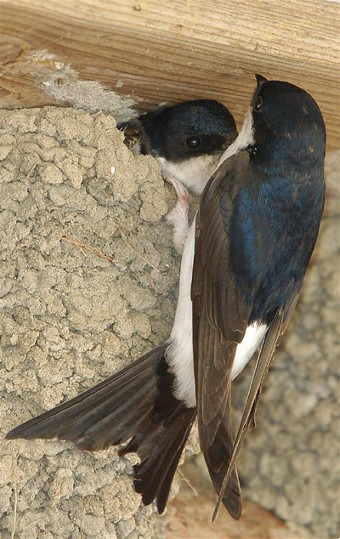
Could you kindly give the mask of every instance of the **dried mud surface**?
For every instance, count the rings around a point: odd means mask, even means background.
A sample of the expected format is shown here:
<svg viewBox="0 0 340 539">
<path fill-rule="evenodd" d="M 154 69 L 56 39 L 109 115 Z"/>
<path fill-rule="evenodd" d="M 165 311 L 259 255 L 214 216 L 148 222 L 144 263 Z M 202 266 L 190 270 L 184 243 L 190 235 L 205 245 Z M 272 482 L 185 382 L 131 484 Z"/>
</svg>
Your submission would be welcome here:
<svg viewBox="0 0 340 539">
<path fill-rule="evenodd" d="M 161 178 L 158 164 L 151 157 L 135 156 L 126 149 L 112 117 L 73 109 L 46 108 L 15 111 L 1 111 L 0 159 L 1 251 L 0 303 L 1 313 L 0 411 L 1 437 L 13 426 L 74 395 L 114 372 L 133 359 L 168 337 L 175 306 L 179 259 L 172 247 L 170 227 L 163 220 L 171 197 Z M 82 452 L 67 443 L 33 441 L 1 442 L 0 457 L 0 539 L 10 538 L 15 523 L 16 536 L 21 539 L 98 537 L 105 538 L 149 537 L 153 536 L 152 510 L 141 507 L 141 498 L 133 492 L 129 474 L 133 459 L 118 459 L 115 449 L 93 454 Z"/>
<path fill-rule="evenodd" d="M 179 258 L 172 246 L 172 231 L 163 218 L 175 200 L 161 179 L 159 165 L 150 157 L 132 155 L 125 147 L 112 117 L 68 108 L 47 107 L 42 109 L 0 110 L 0 228 L 1 232 L 0 303 L 0 537 L 26 539 L 78 538 L 129 539 L 162 537 L 162 520 L 153 518 L 151 508 L 143 508 L 139 495 L 134 494 L 129 476 L 134 457 L 118 459 L 115 448 L 95 454 L 86 453 L 65 442 L 4 442 L 3 437 L 10 428 L 94 384 L 168 337 L 176 304 Z M 271 510 L 285 520 L 299 525 L 317 539 L 335 538 L 339 532 L 337 520 L 338 480 L 336 469 L 339 446 L 336 416 L 338 353 L 337 335 L 339 291 L 338 264 L 339 238 L 339 196 L 338 185 L 339 153 L 328 160 L 328 203 L 319 243 L 297 312 L 284 344 L 277 353 L 258 415 L 258 428 L 250 435 L 240 463 L 245 495 Z M 238 382 L 234 392 L 239 410 L 250 372 Z M 197 444 L 193 435 L 189 451 L 197 451 Z"/>
</svg>

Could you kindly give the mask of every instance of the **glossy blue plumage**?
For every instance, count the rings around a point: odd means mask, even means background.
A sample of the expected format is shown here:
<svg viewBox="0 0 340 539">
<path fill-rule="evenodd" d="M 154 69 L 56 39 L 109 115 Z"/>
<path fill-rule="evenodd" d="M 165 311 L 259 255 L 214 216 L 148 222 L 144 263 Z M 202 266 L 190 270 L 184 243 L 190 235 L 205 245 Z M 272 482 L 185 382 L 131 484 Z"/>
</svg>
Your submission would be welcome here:
<svg viewBox="0 0 340 539">
<path fill-rule="evenodd" d="M 260 97 L 259 110 L 254 106 L 254 136 L 256 143 L 250 155 L 248 180 L 235 199 L 229 227 L 230 263 L 235 282 L 244 295 L 245 304 L 252 307 L 250 322 L 259 321 L 269 324 L 279 308 L 288 305 L 299 292 L 317 237 L 324 204 L 324 170 L 325 128 L 319 108 L 309 94 L 291 85 L 277 81 L 273 81 L 260 86 L 253 99 L 253 106 Z"/>
<path fill-rule="evenodd" d="M 245 304 L 253 306 L 249 322 L 260 321 L 269 324 L 280 306 L 284 306 L 288 299 L 299 292 L 317 236 L 324 202 L 324 190 L 323 181 L 315 181 L 312 177 L 300 182 L 289 179 L 272 177 L 268 182 L 256 181 L 256 175 L 240 193 L 236 200 L 230 226 L 230 262 L 237 286 L 244 292 Z M 318 170 L 310 176 L 321 177 Z"/>
</svg>

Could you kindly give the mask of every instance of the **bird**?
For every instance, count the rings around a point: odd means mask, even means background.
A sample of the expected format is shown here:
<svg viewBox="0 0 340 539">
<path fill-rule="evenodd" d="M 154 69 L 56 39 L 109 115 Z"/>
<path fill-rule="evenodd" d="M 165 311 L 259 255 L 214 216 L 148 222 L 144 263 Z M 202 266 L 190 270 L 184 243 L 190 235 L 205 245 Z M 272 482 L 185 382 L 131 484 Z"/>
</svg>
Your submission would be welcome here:
<svg viewBox="0 0 340 539">
<path fill-rule="evenodd" d="M 236 123 L 230 111 L 221 102 L 211 99 L 195 99 L 168 106 L 164 105 L 125 122 L 118 123 L 117 127 L 124 132 L 124 144 L 136 154 L 150 154 L 160 163 L 164 180 L 174 188 L 177 198 L 177 202 L 174 208 L 167 214 L 166 219 L 173 227 L 173 242 L 177 251 L 182 254 L 189 227 L 189 199 L 188 190 L 197 195 L 201 194 L 207 182 L 214 171 L 223 152 L 235 139 L 237 135 Z"/>
<path fill-rule="evenodd" d="M 264 382 L 275 350 L 291 319 L 318 234 L 325 198 L 324 165 L 326 132 L 322 114 L 315 100 L 304 90 L 286 81 L 271 80 L 257 74 L 257 84 L 239 135 L 220 157 L 219 164 L 203 190 L 197 214 L 189 230 L 181 262 L 178 303 L 170 339 L 120 371 L 74 398 L 15 428 L 6 435 L 8 439 L 56 438 L 75 442 L 81 449 L 98 450 L 125 443 L 118 454 L 137 453 L 141 463 L 134 465 L 134 486 L 146 506 L 154 501 L 160 514 L 165 509 L 173 477 L 193 424 L 197 417 L 200 447 L 218 498 L 213 518 L 221 503 L 236 520 L 242 513 L 241 489 L 236 463 L 246 434 L 255 421 L 255 414 Z M 238 430 L 233 434 L 231 411 L 231 384 L 259 348 Z"/>
<path fill-rule="evenodd" d="M 206 184 L 216 167 L 223 152 L 236 138 L 237 134 L 236 123 L 230 111 L 221 102 L 211 99 L 197 99 L 182 102 L 171 106 L 161 106 L 136 118 L 118 124 L 118 129 L 123 130 L 125 138 L 124 143 L 135 153 L 150 154 L 161 163 L 162 171 L 171 175 L 196 194 L 201 194 Z"/>
</svg>

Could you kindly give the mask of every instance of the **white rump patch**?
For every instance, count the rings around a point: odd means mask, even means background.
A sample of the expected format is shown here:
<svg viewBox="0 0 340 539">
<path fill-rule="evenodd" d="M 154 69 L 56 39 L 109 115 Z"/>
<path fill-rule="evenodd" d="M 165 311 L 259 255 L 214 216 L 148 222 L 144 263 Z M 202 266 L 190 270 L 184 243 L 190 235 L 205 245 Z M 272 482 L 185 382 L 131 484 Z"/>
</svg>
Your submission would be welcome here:
<svg viewBox="0 0 340 539">
<path fill-rule="evenodd" d="M 237 348 L 232 369 L 232 380 L 234 380 L 243 370 L 254 354 L 256 350 L 261 343 L 267 331 L 267 325 L 263 324 L 254 323 L 248 327 L 246 331 L 242 341 L 238 344 Z"/>
</svg>

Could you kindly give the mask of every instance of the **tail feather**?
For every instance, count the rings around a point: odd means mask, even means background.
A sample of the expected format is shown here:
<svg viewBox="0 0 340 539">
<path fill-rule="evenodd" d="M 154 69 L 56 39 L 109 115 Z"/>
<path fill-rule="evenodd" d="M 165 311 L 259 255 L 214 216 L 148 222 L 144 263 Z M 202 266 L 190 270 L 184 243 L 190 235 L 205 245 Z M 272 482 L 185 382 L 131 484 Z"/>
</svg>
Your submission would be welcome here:
<svg viewBox="0 0 340 539">
<path fill-rule="evenodd" d="M 134 482 L 136 491 L 142 494 L 142 498 L 145 506 L 156 500 L 159 513 L 164 511 L 175 471 L 196 415 L 196 408 L 188 408 L 173 396 L 173 374 L 169 372 L 165 358 L 166 345 L 162 345 L 112 376 L 76 397 L 37 417 L 17 427 L 7 434 L 7 439 L 24 438 L 28 439 L 39 438 L 47 439 L 54 438 L 73 441 L 81 448 L 95 451 L 130 441 L 119 453 L 123 455 L 136 451 L 142 462 L 134 467 Z"/>
<path fill-rule="evenodd" d="M 106 408 L 107 403 L 112 396 L 111 411 L 116 398 L 116 405 L 113 409 L 117 408 L 128 399 L 120 400 L 118 391 L 125 383 L 129 388 L 128 394 L 133 393 L 133 381 L 137 380 L 139 375 L 145 371 L 145 378 L 149 375 L 152 380 L 154 373 L 153 365 L 159 349 L 155 349 L 151 353 L 147 354 L 109 378 L 96 385 L 72 399 L 20 425 L 7 434 L 6 439 L 24 438 L 29 439 L 39 438 L 46 439 L 55 438 L 71 440 L 77 440 L 77 435 L 76 430 L 78 425 L 85 425 L 86 414 L 89 413 L 92 418 L 92 424 L 94 424 L 99 416 Z M 109 442 L 107 445 L 103 445 L 101 449 L 110 446 Z"/>
<path fill-rule="evenodd" d="M 233 441 L 230 430 L 222 421 L 217 432 L 212 446 L 204 452 L 205 459 L 215 490 L 219 494 L 221 489 L 224 477 L 229 465 L 233 445 Z M 240 484 L 236 466 L 229 479 L 222 502 L 229 513 L 234 519 L 239 519 L 242 513 L 242 504 Z"/>
<path fill-rule="evenodd" d="M 142 462 L 134 467 L 135 483 L 135 490 L 142 494 L 143 502 L 146 506 L 156 498 L 158 510 L 161 514 L 164 510 L 169 493 L 173 477 L 192 426 L 195 416 L 195 409 L 187 409 L 183 408 L 170 425 L 152 433 L 139 440 L 132 439 L 128 445 L 119 454 L 125 454 L 133 450 L 137 443 L 139 447 L 138 453 L 142 460 Z"/>
</svg>

